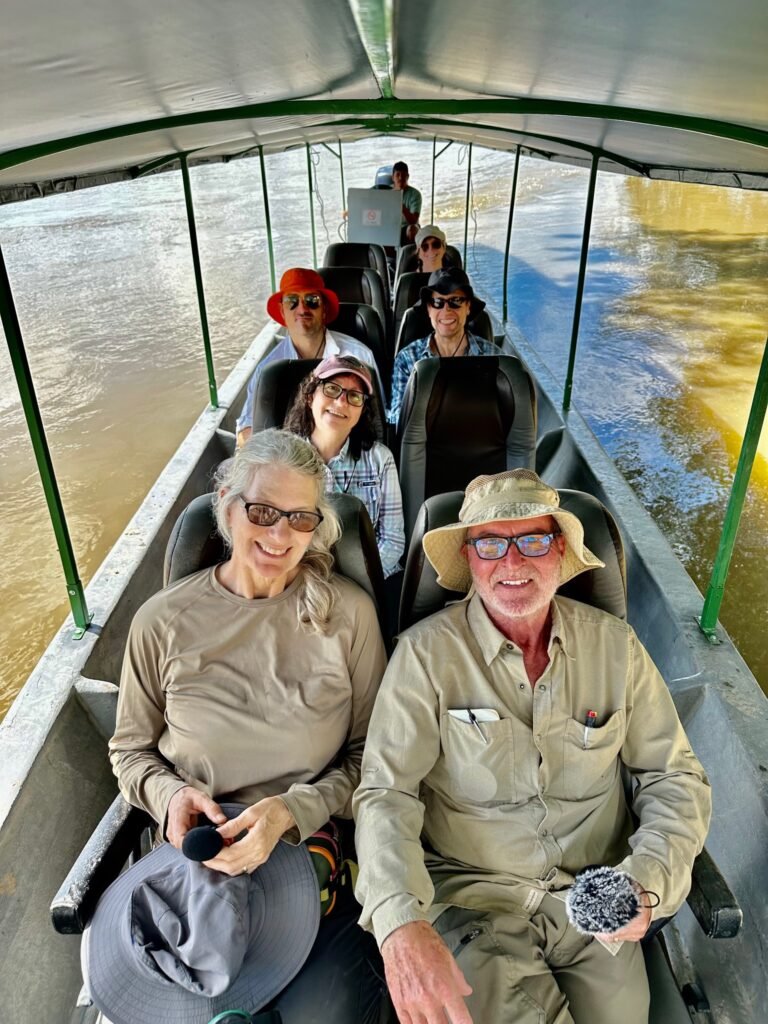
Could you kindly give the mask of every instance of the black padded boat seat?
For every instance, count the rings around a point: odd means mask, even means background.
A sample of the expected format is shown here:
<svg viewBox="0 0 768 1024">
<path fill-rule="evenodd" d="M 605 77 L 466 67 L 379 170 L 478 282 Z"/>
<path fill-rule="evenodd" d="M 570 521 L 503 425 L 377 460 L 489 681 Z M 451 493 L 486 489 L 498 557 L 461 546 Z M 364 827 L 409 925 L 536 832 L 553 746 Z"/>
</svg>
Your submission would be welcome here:
<svg viewBox="0 0 768 1024">
<path fill-rule="evenodd" d="M 404 394 L 398 429 L 400 440 L 400 474 L 406 532 L 408 537 L 424 500 L 432 495 L 464 488 L 476 476 L 518 467 L 533 468 L 535 460 L 536 428 L 536 399 L 532 380 L 520 361 L 512 355 L 420 359 L 414 368 Z"/>
<path fill-rule="evenodd" d="M 400 275 L 417 269 L 417 261 L 418 255 L 415 243 L 410 243 L 401 247 L 398 252 L 395 277 L 395 283 Z M 446 254 L 453 266 L 463 270 L 463 263 L 461 252 L 455 247 L 446 243 Z"/>
<path fill-rule="evenodd" d="M 386 301 L 390 304 L 390 287 L 389 272 L 385 250 L 381 245 L 375 244 L 343 242 L 330 244 L 326 250 L 322 265 L 326 267 L 369 267 L 378 271 L 382 279 L 384 286 Z"/>
<path fill-rule="evenodd" d="M 422 307 L 412 307 L 404 311 L 396 337 L 395 354 L 412 342 L 426 336 L 433 331 L 427 310 Z M 496 344 L 491 318 L 487 311 L 483 309 L 474 319 L 467 322 L 467 330 L 471 333 Z"/>
<path fill-rule="evenodd" d="M 388 301 L 383 279 L 379 272 L 369 267 L 319 267 L 318 271 L 326 286 L 337 294 L 340 302 L 352 302 L 372 305 L 379 313 L 386 338 L 391 338 L 391 308 Z"/>
<path fill-rule="evenodd" d="M 663 940 L 659 935 L 642 944 L 650 990 L 649 1024 L 691 1024 L 691 1017 L 673 976 L 663 949 Z"/>
<path fill-rule="evenodd" d="M 395 338 L 399 336 L 400 325 L 405 314 L 419 299 L 421 288 L 427 284 L 430 274 L 418 272 L 408 272 L 399 277 L 395 285 L 393 308 L 393 329 Z"/>
<path fill-rule="evenodd" d="M 586 546 L 606 564 L 604 569 L 583 572 L 559 589 L 560 594 L 600 608 L 626 621 L 627 609 L 626 567 L 622 539 L 613 516 L 598 499 L 586 492 L 562 489 L 558 491 L 562 507 L 576 515 L 583 524 Z M 464 494 L 462 489 L 429 497 L 419 510 L 406 558 L 399 619 L 400 631 L 439 610 L 448 602 L 464 598 L 463 594 L 447 591 L 437 583 L 436 573 L 424 554 L 422 539 L 426 532 L 458 521 Z"/>
<path fill-rule="evenodd" d="M 252 427 L 254 433 L 273 427 L 282 427 L 288 410 L 302 380 L 319 364 L 320 360 L 277 360 L 265 366 L 258 380 L 254 394 Z M 384 441 L 385 434 L 384 405 L 384 397 L 381 382 L 374 373 L 374 393 L 372 397 L 375 430 L 378 439 Z"/>
<path fill-rule="evenodd" d="M 330 329 L 348 335 L 360 341 L 370 349 L 376 361 L 386 398 L 389 398 L 393 358 L 391 346 L 385 336 L 380 316 L 373 306 L 361 303 L 341 302 L 339 312 Z"/>
<path fill-rule="evenodd" d="M 226 559 L 226 547 L 216 528 L 213 510 L 213 495 L 209 493 L 194 498 L 176 520 L 166 547 L 163 576 L 165 586 L 207 567 L 217 564 Z M 329 494 L 329 499 L 341 521 L 342 535 L 334 549 L 336 571 L 357 583 L 373 598 L 378 608 L 382 608 L 383 576 L 375 535 L 366 509 L 360 500 L 349 494 Z"/>
</svg>

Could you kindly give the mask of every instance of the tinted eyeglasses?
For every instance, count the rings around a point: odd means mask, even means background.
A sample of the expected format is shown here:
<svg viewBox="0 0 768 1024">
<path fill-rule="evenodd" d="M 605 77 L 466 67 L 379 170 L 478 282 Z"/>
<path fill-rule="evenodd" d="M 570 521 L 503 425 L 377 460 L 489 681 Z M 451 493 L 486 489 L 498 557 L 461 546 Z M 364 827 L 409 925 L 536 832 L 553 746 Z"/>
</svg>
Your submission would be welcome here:
<svg viewBox="0 0 768 1024">
<path fill-rule="evenodd" d="M 437 251 L 442 247 L 443 243 L 436 238 L 426 238 L 421 244 L 420 248 L 425 252 L 431 249 Z"/>
<path fill-rule="evenodd" d="M 290 527 L 298 532 L 306 533 L 313 532 L 320 524 L 324 518 L 320 513 L 300 510 L 294 511 L 286 511 L 267 504 L 255 502 L 248 502 L 242 499 L 248 519 L 251 523 L 258 526 L 269 527 L 274 525 L 283 517 L 287 518 Z"/>
<path fill-rule="evenodd" d="M 440 310 L 447 304 L 449 308 L 457 310 L 470 300 L 465 296 L 457 296 L 446 298 L 437 297 L 433 295 L 428 300 L 428 304 L 435 309 Z"/>
<path fill-rule="evenodd" d="M 318 293 L 311 293 L 300 295 L 292 293 L 282 295 L 282 303 L 290 310 L 296 309 L 301 300 L 307 308 L 314 310 L 320 308 L 323 302 L 323 296 Z"/>
<path fill-rule="evenodd" d="M 522 556 L 533 558 L 543 556 L 549 553 L 554 539 L 560 535 L 560 530 L 546 534 L 529 534 L 509 537 L 493 536 L 474 538 L 467 538 L 466 544 L 475 548 L 478 557 L 485 560 L 497 560 L 503 558 L 507 553 L 511 544 L 515 546 Z"/>
<path fill-rule="evenodd" d="M 332 399 L 337 399 L 345 393 L 347 402 L 350 406 L 357 407 L 363 406 L 368 396 L 362 392 L 355 389 L 347 389 L 332 381 L 323 381 L 321 387 L 325 396 Z"/>
</svg>

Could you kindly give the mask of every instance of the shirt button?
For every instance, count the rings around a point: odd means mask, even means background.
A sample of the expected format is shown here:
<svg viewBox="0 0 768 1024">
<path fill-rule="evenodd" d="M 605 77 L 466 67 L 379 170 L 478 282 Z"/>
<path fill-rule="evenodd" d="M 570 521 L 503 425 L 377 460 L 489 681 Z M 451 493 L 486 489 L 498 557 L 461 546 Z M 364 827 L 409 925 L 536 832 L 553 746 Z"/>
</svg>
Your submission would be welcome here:
<svg viewBox="0 0 768 1024">
<path fill-rule="evenodd" d="M 546 690 L 546 686 L 542 684 L 541 683 L 538 687 L 539 691 L 541 692 L 545 692 Z"/>
<path fill-rule="evenodd" d="M 507 651 L 512 651 L 515 649 L 513 644 L 511 643 L 506 643 L 505 646 Z"/>
<path fill-rule="evenodd" d="M 542 739 L 542 734 L 538 733 L 540 734 L 536 734 L 536 739 L 537 743 L 540 743 Z"/>
<path fill-rule="evenodd" d="M 525 690 L 525 685 L 524 683 L 520 683 L 519 686 L 519 688 L 521 691 Z"/>
<path fill-rule="evenodd" d="M 549 834 L 547 829 L 543 829 L 541 833 L 544 837 L 548 836 L 548 834 Z"/>
</svg>

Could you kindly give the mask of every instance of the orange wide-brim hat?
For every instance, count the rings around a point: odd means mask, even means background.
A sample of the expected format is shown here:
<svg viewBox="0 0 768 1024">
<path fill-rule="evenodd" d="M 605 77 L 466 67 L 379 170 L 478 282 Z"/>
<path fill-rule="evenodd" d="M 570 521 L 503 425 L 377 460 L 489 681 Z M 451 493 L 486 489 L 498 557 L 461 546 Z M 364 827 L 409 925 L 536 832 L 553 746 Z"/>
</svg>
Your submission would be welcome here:
<svg viewBox="0 0 768 1024">
<path fill-rule="evenodd" d="M 271 318 L 280 324 L 286 326 L 283 312 L 282 301 L 284 293 L 299 292 L 316 292 L 324 296 L 326 312 L 325 322 L 330 324 L 339 314 L 339 300 L 336 293 L 327 288 L 321 276 L 314 270 L 302 268 L 292 268 L 285 271 L 280 282 L 280 288 L 277 292 L 270 296 L 267 302 L 267 311 Z"/>
</svg>

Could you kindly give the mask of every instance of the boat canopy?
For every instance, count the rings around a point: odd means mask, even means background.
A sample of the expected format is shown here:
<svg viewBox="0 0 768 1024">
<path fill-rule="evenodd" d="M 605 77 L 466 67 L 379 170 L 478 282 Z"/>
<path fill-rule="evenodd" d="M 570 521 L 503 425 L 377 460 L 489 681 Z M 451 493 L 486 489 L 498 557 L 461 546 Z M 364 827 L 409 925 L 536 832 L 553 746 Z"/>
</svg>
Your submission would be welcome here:
<svg viewBox="0 0 768 1024">
<path fill-rule="evenodd" d="M 6 0 L 0 42 L 0 203 L 134 177 L 161 168 L 185 153 L 194 162 L 274 152 L 301 145 L 352 141 L 382 133 L 418 138 L 455 140 L 589 167 L 597 153 L 601 169 L 661 178 L 765 190 L 768 186 L 768 11 L 765 0 L 521 0 L 320 0 L 69 0 Z"/>
</svg>

